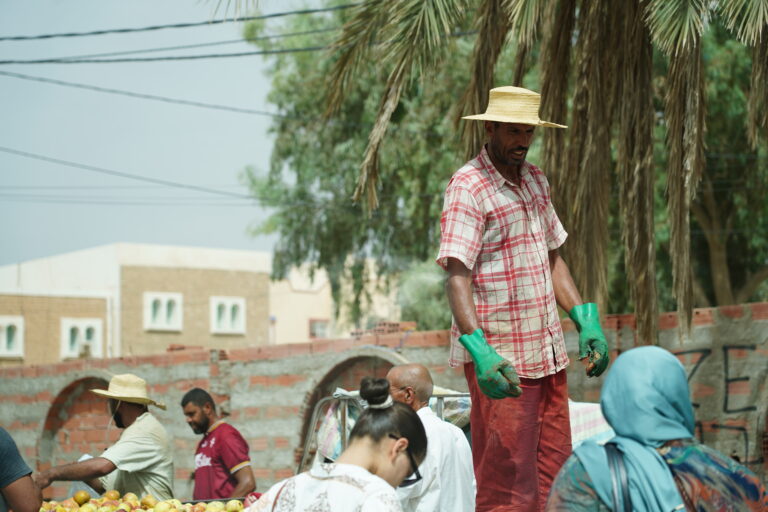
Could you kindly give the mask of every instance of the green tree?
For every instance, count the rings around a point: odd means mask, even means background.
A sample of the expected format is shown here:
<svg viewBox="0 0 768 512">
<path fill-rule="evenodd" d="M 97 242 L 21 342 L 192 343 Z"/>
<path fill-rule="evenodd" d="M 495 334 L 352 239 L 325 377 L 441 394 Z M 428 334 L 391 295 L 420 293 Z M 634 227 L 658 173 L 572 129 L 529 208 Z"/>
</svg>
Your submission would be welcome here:
<svg viewBox="0 0 768 512">
<path fill-rule="evenodd" d="M 483 111 L 491 84 L 516 83 L 543 91 L 542 117 L 570 124 L 569 130 L 542 130 L 544 137 L 529 155 L 549 175 L 560 214 L 572 236 L 565 249 L 584 296 L 607 300 L 611 312 L 637 311 L 642 339 L 652 339 L 658 295 L 664 308 L 674 308 L 670 291 L 685 291 L 679 263 L 695 272 L 690 282 L 698 304 L 722 303 L 714 275 L 726 268 L 733 298 L 754 297 L 766 264 L 765 165 L 757 144 L 756 128 L 767 124 L 758 107 L 765 96 L 765 84 L 754 80 L 767 70 L 757 65 L 767 37 L 756 38 L 749 20 L 761 20 L 759 11 L 734 11 L 730 3 L 718 3 L 713 13 L 697 2 L 668 1 L 665 16 L 660 2 L 493 1 L 469 2 L 399 0 L 391 2 L 365 2 L 357 8 L 323 15 L 292 18 L 283 28 L 287 32 L 319 31 L 345 26 L 332 52 L 277 54 L 270 73 L 274 84 L 269 98 L 281 114 L 272 126 L 277 139 L 268 176 L 249 170 L 245 175 L 255 194 L 277 211 L 259 230 L 281 234 L 274 257 L 277 276 L 293 265 L 307 261 L 329 272 L 337 304 L 341 299 L 341 278 L 352 281 L 354 293 L 346 299 L 358 319 L 366 307 L 367 261 L 375 259 L 379 275 L 397 277 L 416 262 L 431 260 L 436 252 L 442 195 L 448 177 L 479 144 L 478 123 L 455 124 L 458 115 Z M 326 32 L 256 43 L 265 49 L 317 46 L 332 40 Z M 693 244 L 680 254 L 691 206 L 694 212 Z M 696 208 L 703 208 L 708 217 L 731 223 L 729 232 L 700 220 Z M 724 20 L 705 32 L 699 22 L 714 13 Z M 705 202 L 708 182 L 718 191 L 713 211 Z M 723 266 L 716 257 L 718 235 L 728 250 Z M 725 155 L 740 154 L 738 165 L 723 166 Z M 262 27 L 249 24 L 248 37 L 260 36 Z M 702 191 L 692 200 L 698 177 L 702 177 Z M 702 147 L 705 119 L 707 152 L 698 154 Z M 592 239 L 577 234 L 594 231 Z M 739 40 L 723 27 L 729 24 Z M 727 179 L 731 190 L 721 190 Z M 702 101 L 681 101 L 690 96 Z"/>
<path fill-rule="evenodd" d="M 664 103 L 667 173 L 667 204 L 673 288 L 683 326 L 690 326 L 693 300 L 693 279 L 691 268 L 690 211 L 705 160 L 705 68 L 702 56 L 702 36 L 711 18 L 719 18 L 740 43 L 751 48 L 753 58 L 746 132 L 755 147 L 758 130 L 768 124 L 768 0 L 630 0 L 623 2 L 600 2 L 584 0 L 433 0 L 397 0 L 386 2 L 371 0 L 361 3 L 336 41 L 336 62 L 328 77 L 329 119 L 335 115 L 357 88 L 356 75 L 370 61 L 387 70 L 385 90 L 378 95 L 379 107 L 361 162 L 356 197 L 376 209 L 383 144 L 388 126 L 413 81 L 436 78 L 446 65 L 451 33 L 473 16 L 478 33 L 470 66 L 471 76 L 456 115 L 479 112 L 484 108 L 497 65 L 506 65 L 501 54 L 507 45 L 515 46 L 514 84 L 522 84 L 533 51 L 539 45 L 543 118 L 569 123 L 568 135 L 552 130 L 545 132 L 543 168 L 549 170 L 558 209 L 578 235 L 566 246 L 566 255 L 582 293 L 604 304 L 608 286 L 608 258 L 612 157 L 615 150 L 626 269 L 632 301 L 637 309 L 639 338 L 654 341 L 658 306 L 655 274 L 653 133 L 656 119 L 653 107 L 653 52 L 655 48 L 668 62 Z M 483 138 L 479 123 L 463 124 L 463 137 L 468 154 L 476 153 Z"/>
</svg>

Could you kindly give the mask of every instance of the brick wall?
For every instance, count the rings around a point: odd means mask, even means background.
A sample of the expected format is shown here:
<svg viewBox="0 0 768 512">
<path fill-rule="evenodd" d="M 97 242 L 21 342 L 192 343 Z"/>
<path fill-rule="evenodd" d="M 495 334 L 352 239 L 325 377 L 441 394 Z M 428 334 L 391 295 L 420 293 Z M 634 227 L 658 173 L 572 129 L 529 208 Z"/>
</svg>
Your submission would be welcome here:
<svg viewBox="0 0 768 512">
<path fill-rule="evenodd" d="M 432 371 L 436 384 L 461 391 L 467 390 L 461 369 L 447 368 L 448 331 L 433 331 L 364 336 L 359 339 L 327 340 L 310 343 L 226 350 L 181 349 L 161 355 L 101 360 L 83 360 L 46 366 L 0 368 L 0 423 L 11 432 L 26 459 L 32 467 L 75 460 L 86 451 L 97 454 L 107 441 L 104 432 L 106 404 L 84 390 L 105 385 L 111 373 L 135 372 L 149 381 L 151 396 L 168 404 L 168 411 L 153 409 L 175 441 L 175 494 L 181 498 L 190 498 L 194 449 L 199 439 L 185 423 L 179 403 L 184 393 L 194 385 L 209 389 L 232 424 L 241 431 L 250 444 L 253 467 L 261 490 L 294 471 L 314 404 L 338 385 L 352 387 L 364 373 L 383 375 L 391 365 L 407 361 L 422 362 Z M 674 314 L 663 316 L 660 344 L 676 353 L 688 371 L 697 418 L 697 434 L 704 442 L 740 459 L 763 476 L 767 470 L 761 444 L 766 426 L 768 355 L 768 302 L 727 308 L 697 310 L 692 339 L 684 343 L 679 340 Z M 606 317 L 605 329 L 614 353 L 635 346 L 634 319 L 628 315 Z M 586 379 L 582 364 L 576 363 L 569 368 L 570 395 L 576 400 L 597 401 L 602 378 Z M 563 322 L 570 355 L 576 353 L 577 337 L 570 321 Z M 52 488 L 47 495 L 61 497 L 62 488 Z"/>
</svg>

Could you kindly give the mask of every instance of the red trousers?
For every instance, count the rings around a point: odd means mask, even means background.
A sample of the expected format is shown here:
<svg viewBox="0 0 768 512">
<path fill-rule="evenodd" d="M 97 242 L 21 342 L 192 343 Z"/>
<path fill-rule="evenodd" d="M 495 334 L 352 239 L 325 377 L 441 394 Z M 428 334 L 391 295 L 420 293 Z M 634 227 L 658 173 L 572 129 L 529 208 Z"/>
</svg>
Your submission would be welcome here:
<svg viewBox="0 0 768 512">
<path fill-rule="evenodd" d="M 476 512 L 543 512 L 553 480 L 572 451 L 566 375 L 565 370 L 540 379 L 521 378 L 522 395 L 518 398 L 492 399 L 483 394 L 478 387 L 473 363 L 463 365 L 471 398 L 470 424 L 471 428 L 473 460 L 477 486 Z"/>
</svg>

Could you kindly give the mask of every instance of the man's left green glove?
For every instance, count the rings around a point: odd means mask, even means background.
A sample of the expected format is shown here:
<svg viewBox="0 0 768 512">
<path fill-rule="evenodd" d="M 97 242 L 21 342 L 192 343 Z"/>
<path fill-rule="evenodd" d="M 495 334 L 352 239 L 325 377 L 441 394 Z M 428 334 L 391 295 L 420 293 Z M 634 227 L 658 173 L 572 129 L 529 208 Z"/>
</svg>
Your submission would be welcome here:
<svg viewBox="0 0 768 512">
<path fill-rule="evenodd" d="M 588 370 L 588 376 L 593 377 L 601 375 L 607 367 L 609 361 L 607 341 L 600 325 L 598 310 L 596 303 L 586 303 L 573 307 L 569 314 L 570 318 L 573 320 L 579 333 L 579 360 L 589 357 L 589 361 L 595 366 Z"/>
</svg>

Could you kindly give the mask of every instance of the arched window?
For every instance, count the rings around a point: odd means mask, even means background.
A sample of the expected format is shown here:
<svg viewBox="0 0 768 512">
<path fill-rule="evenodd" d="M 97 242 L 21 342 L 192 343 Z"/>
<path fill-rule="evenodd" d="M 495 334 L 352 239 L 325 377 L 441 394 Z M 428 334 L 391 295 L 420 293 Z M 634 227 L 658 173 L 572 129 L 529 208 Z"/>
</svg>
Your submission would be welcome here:
<svg viewBox="0 0 768 512">
<path fill-rule="evenodd" d="M 17 329 L 15 325 L 9 325 L 6 329 L 6 352 L 15 352 L 16 335 Z"/>
<path fill-rule="evenodd" d="M 166 304 L 166 324 L 172 324 L 174 318 L 176 306 L 175 300 L 169 299 Z"/>
<path fill-rule="evenodd" d="M 153 322 L 157 322 L 159 319 L 160 310 L 161 306 L 161 302 L 160 299 L 154 299 L 152 302 L 152 309 L 151 313 Z"/>
<path fill-rule="evenodd" d="M 217 312 L 216 325 L 218 329 L 223 329 L 224 327 L 225 314 L 226 308 L 225 304 L 221 303 L 217 307 Z"/>
<path fill-rule="evenodd" d="M 79 332 L 77 327 L 71 327 L 69 331 L 69 348 L 70 352 L 74 353 L 78 353 L 78 338 Z"/>
</svg>

